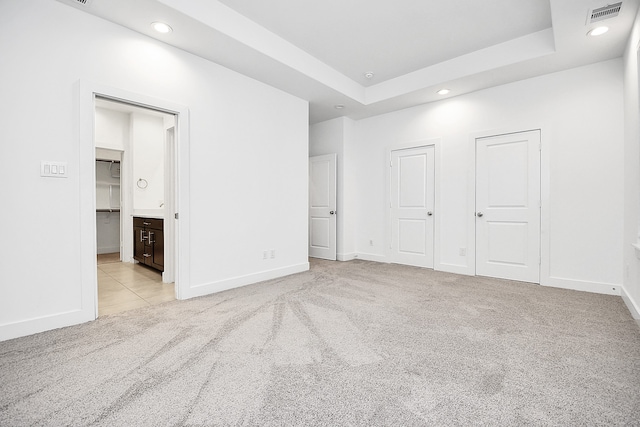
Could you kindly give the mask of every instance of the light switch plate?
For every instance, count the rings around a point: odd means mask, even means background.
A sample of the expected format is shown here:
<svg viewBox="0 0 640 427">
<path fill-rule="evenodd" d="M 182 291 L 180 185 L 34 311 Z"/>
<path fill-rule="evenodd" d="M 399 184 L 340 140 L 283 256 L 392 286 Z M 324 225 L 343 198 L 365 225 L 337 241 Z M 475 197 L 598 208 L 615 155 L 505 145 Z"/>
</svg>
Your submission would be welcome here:
<svg viewBox="0 0 640 427">
<path fill-rule="evenodd" d="M 41 173 L 41 177 L 68 178 L 68 172 L 67 163 L 65 162 L 41 161 L 41 167 L 40 169 Z"/>
</svg>

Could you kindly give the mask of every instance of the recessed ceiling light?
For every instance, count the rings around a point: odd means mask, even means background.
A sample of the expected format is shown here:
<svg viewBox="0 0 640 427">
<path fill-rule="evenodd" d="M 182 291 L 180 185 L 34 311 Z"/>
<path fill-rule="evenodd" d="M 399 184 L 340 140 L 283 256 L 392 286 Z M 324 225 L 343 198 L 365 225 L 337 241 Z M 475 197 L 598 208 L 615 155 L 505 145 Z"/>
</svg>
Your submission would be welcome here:
<svg viewBox="0 0 640 427">
<path fill-rule="evenodd" d="M 151 25 L 154 30 L 160 33 L 168 33 L 172 32 L 172 28 L 167 24 L 163 22 L 153 22 Z"/>
<path fill-rule="evenodd" d="M 344 109 L 345 106 L 341 104 L 338 104 L 334 106 L 334 108 L 340 110 L 340 109 Z"/>
<path fill-rule="evenodd" d="M 375 74 L 373 72 L 369 71 L 370 72 L 365 72 L 364 75 L 367 79 L 371 79 L 373 78 Z"/>
<path fill-rule="evenodd" d="M 588 32 L 587 34 L 591 36 L 598 36 L 606 33 L 609 29 L 609 28 L 605 26 L 601 26 L 593 29 Z"/>
<path fill-rule="evenodd" d="M 451 92 L 449 91 L 451 90 L 444 88 L 442 89 L 438 91 L 437 90 L 437 94 L 441 95 L 445 95 Z"/>
</svg>

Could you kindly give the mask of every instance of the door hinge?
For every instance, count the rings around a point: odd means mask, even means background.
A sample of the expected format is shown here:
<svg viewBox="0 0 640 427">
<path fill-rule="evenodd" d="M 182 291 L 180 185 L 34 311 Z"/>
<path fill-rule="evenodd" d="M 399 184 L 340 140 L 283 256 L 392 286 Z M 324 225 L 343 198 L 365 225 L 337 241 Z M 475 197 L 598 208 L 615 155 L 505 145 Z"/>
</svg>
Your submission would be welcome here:
<svg viewBox="0 0 640 427">
<path fill-rule="evenodd" d="M 393 167 L 393 163 L 391 160 L 389 166 L 392 167 Z"/>
<path fill-rule="evenodd" d="M 176 213 L 175 212 L 174 217 L 177 221 L 179 219 L 179 215 L 180 214 Z"/>
</svg>

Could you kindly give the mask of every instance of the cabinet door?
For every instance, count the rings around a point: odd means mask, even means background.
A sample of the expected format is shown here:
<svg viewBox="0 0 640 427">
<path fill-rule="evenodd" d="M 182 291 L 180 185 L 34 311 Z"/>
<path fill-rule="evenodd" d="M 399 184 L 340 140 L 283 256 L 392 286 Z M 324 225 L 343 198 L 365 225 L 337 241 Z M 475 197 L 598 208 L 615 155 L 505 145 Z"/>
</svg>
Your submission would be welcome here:
<svg viewBox="0 0 640 427">
<path fill-rule="evenodd" d="M 134 243 L 134 259 L 144 264 L 146 260 L 144 256 L 145 250 L 145 244 L 146 240 L 147 232 L 144 228 L 140 227 L 134 227 L 134 237 L 133 235 Z"/>
<path fill-rule="evenodd" d="M 163 230 L 159 229 L 149 230 L 150 235 L 150 239 L 152 246 L 152 255 L 150 264 L 152 267 L 162 271 L 164 270 L 164 239 Z"/>
</svg>

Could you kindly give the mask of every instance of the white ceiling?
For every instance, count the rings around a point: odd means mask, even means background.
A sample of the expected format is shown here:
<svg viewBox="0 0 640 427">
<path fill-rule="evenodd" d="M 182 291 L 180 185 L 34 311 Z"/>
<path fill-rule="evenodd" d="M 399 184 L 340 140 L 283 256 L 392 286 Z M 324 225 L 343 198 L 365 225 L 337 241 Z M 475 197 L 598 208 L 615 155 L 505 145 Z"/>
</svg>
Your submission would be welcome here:
<svg viewBox="0 0 640 427">
<path fill-rule="evenodd" d="M 548 0 L 418 1 L 324 0 L 277 0 L 267 1 L 221 0 L 219 1 L 300 48 L 358 83 L 367 86 L 396 77 L 475 51 L 551 27 L 551 14 Z M 372 70 L 376 76 L 369 81 L 363 74 Z"/>
<path fill-rule="evenodd" d="M 310 122 L 314 123 L 343 115 L 357 119 L 442 99 L 435 91 L 443 87 L 451 89 L 450 97 L 543 74 L 614 58 L 622 55 L 640 0 L 624 0 L 619 16 L 597 23 L 609 26 L 610 32 L 597 38 L 585 36 L 596 25 L 586 23 L 589 9 L 607 5 L 607 0 L 401 0 L 219 0 L 90 0 L 83 6 L 76 0 L 57 0 L 85 12 L 101 17 L 177 47 L 274 86 L 310 102 Z M 154 33 L 149 23 L 159 20 L 169 23 L 175 31 L 165 35 Z M 376 73 L 371 80 L 363 76 L 368 70 Z M 345 105 L 343 110 L 334 109 L 335 104 Z"/>
</svg>

